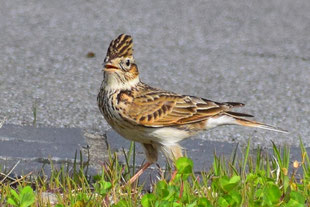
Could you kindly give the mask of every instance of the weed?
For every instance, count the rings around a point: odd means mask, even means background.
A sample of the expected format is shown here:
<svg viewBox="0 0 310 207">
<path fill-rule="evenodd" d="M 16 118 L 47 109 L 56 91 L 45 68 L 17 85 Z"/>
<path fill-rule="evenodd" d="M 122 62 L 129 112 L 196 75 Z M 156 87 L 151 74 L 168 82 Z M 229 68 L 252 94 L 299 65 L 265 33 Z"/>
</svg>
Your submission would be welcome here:
<svg viewBox="0 0 310 207">
<path fill-rule="evenodd" d="M 75 162 L 72 169 L 64 166 L 59 169 L 52 167 L 51 176 L 47 179 L 44 173 L 33 180 L 25 178 L 13 181 L 5 174 L 0 172 L 0 204 L 15 206 L 55 206 L 59 207 L 72 206 L 112 206 L 116 207 L 139 206 L 147 207 L 156 206 L 185 206 L 189 207 L 194 206 L 200 207 L 205 206 L 233 207 L 242 206 L 273 206 L 298 207 L 310 205 L 310 162 L 306 149 L 300 139 L 301 160 L 292 162 L 289 158 L 290 152 L 288 147 L 279 148 L 273 143 L 271 153 L 258 148 L 255 155 L 250 153 L 250 139 L 240 158 L 236 147 L 229 160 L 214 154 L 213 164 L 209 170 L 197 175 L 193 172 L 193 163 L 191 159 L 184 157 L 178 159 L 175 163 L 177 173 L 173 180 L 168 181 L 165 177 L 172 172 L 162 172 L 162 176 L 153 186 L 151 192 L 147 193 L 143 190 L 143 185 L 125 185 L 135 171 L 135 146 L 132 142 L 129 152 L 125 153 L 125 165 L 119 164 L 117 154 L 109 152 L 109 157 L 104 164 L 101 173 L 90 179 L 87 173 L 87 164 L 83 160 L 80 153 L 80 162 Z M 44 197 L 47 191 L 54 199 Z M 302 169 L 302 174 L 297 174 L 298 169 Z"/>
</svg>

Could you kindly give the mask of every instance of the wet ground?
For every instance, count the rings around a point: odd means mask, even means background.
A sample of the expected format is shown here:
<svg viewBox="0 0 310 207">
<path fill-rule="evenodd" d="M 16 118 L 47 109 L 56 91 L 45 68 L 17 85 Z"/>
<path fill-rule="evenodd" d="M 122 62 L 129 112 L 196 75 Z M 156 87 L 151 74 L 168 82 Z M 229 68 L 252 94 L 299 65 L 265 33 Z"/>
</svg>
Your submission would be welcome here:
<svg viewBox="0 0 310 207">
<path fill-rule="evenodd" d="M 257 120 L 278 126 L 291 131 L 287 135 L 277 133 L 231 126 L 216 129 L 198 136 L 202 139 L 245 143 L 250 136 L 255 144 L 270 146 L 270 140 L 280 143 L 298 144 L 297 138 L 301 137 L 307 146 L 310 141 L 310 2 L 306 0 L 292 1 L 288 0 L 238 1 L 155 1 L 97 1 L 93 0 L 43 1 L 38 0 L 22 1 L 14 0 L 10 1 L 0 0 L 0 117 L 7 117 L 6 124 L 25 125 L 33 125 L 35 111 L 36 125 L 46 127 L 78 127 L 89 133 L 105 134 L 110 129 L 97 108 L 96 98 L 102 79 L 101 65 L 110 41 L 121 33 L 131 34 L 134 39 L 135 56 L 143 81 L 152 85 L 181 93 L 195 95 L 218 101 L 239 101 L 247 104 L 242 111 L 255 115 Z M 92 58 L 87 57 L 88 52 L 93 52 L 96 56 Z"/>
</svg>

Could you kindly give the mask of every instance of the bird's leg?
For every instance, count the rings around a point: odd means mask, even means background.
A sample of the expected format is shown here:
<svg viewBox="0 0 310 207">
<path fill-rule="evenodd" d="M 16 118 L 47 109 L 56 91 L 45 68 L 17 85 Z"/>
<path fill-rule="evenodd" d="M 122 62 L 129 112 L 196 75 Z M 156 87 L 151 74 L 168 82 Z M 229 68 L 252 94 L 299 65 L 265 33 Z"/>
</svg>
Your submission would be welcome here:
<svg viewBox="0 0 310 207">
<path fill-rule="evenodd" d="M 137 180 L 137 179 L 151 164 L 156 162 L 157 161 L 158 153 L 157 145 L 153 144 L 150 144 L 142 143 L 143 149 L 144 147 L 145 154 L 147 158 L 148 161 L 144 164 L 140 170 L 127 182 L 127 184 L 131 184 Z"/>
<path fill-rule="evenodd" d="M 172 182 L 175 178 L 177 174 L 177 169 L 176 169 L 172 172 L 171 177 L 171 178 L 169 182 Z"/>
<path fill-rule="evenodd" d="M 172 182 L 175 178 L 177 174 L 177 170 L 175 164 L 176 160 L 181 157 L 183 157 L 182 149 L 180 145 L 176 143 L 174 145 L 166 146 L 165 146 L 163 151 L 168 158 L 173 162 L 175 170 L 172 172 L 170 181 L 168 182 Z"/>
<path fill-rule="evenodd" d="M 139 176 L 153 163 L 147 162 L 146 162 L 138 172 L 126 183 L 130 185 L 132 184 L 132 183 L 136 181 Z"/>
</svg>

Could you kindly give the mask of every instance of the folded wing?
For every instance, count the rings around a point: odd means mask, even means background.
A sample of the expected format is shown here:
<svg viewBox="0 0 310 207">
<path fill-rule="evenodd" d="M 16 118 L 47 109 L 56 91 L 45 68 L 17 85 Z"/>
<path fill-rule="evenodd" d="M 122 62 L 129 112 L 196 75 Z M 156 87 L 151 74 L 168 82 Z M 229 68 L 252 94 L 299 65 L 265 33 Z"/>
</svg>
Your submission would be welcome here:
<svg viewBox="0 0 310 207">
<path fill-rule="evenodd" d="M 146 94 L 142 96 L 134 98 L 132 103 L 130 104 L 125 113 L 125 117 L 131 121 L 135 122 L 136 124 L 151 127 L 158 127 L 180 125 L 193 123 L 205 120 L 211 117 L 219 115 L 222 113 L 229 111 L 230 108 L 244 105 L 240 103 L 230 102 L 221 103 L 215 102 L 209 100 L 191 96 L 185 96 L 171 93 L 163 92 L 158 92 L 156 93 L 152 93 Z M 249 116 L 251 115 L 243 114 L 245 116 Z M 234 111 L 229 113 L 235 113 Z"/>
</svg>

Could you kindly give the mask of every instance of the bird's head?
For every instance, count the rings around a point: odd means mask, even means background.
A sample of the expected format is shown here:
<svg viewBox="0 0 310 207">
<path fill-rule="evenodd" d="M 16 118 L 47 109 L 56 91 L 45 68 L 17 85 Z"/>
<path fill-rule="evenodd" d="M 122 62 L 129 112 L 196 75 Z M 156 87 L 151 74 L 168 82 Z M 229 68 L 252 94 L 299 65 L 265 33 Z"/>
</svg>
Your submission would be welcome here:
<svg viewBox="0 0 310 207">
<path fill-rule="evenodd" d="M 133 56 L 133 46 L 132 37 L 128 35 L 122 34 L 115 39 L 111 42 L 107 52 L 107 54 L 104 60 L 104 74 L 105 88 L 114 89 L 121 89 L 125 90 L 130 88 L 135 85 L 139 82 L 139 74 L 138 69 Z"/>
</svg>

